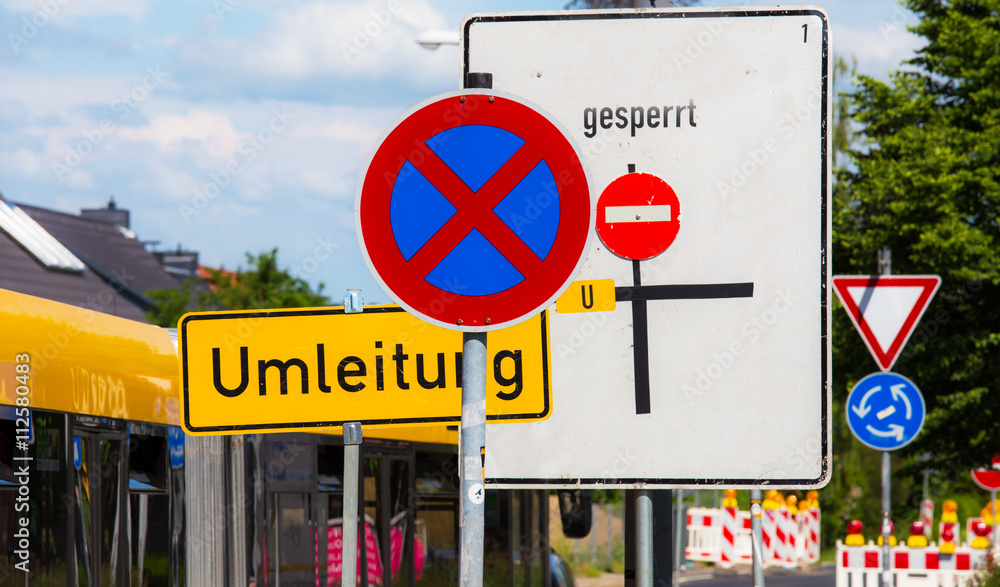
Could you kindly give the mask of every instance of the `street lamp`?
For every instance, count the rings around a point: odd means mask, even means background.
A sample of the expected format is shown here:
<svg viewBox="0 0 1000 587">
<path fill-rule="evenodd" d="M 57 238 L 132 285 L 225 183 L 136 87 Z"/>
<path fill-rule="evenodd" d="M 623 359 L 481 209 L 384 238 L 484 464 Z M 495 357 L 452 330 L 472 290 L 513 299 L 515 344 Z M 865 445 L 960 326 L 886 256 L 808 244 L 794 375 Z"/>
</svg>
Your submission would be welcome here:
<svg viewBox="0 0 1000 587">
<path fill-rule="evenodd" d="M 425 49 L 431 50 L 435 50 L 442 45 L 459 45 L 459 33 L 451 31 L 424 31 L 418 35 L 416 42 Z"/>
</svg>

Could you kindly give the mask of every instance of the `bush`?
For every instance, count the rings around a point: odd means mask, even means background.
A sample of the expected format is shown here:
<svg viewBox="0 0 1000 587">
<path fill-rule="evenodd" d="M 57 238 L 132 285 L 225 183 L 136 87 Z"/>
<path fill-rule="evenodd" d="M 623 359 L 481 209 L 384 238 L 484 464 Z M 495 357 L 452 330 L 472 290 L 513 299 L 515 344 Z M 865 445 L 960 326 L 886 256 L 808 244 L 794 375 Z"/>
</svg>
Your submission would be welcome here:
<svg viewBox="0 0 1000 587">
<path fill-rule="evenodd" d="M 970 587 L 1000 587 L 1000 567 L 995 560 L 991 549 L 987 554 L 987 562 L 983 572 L 972 579 L 969 583 Z"/>
</svg>

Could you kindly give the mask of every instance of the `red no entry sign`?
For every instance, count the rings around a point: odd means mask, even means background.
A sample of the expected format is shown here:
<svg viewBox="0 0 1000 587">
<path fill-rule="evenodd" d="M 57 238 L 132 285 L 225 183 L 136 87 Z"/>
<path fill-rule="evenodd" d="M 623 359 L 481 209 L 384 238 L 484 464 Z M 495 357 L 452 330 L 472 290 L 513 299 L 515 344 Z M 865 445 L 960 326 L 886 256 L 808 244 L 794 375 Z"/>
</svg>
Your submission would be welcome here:
<svg viewBox="0 0 1000 587">
<path fill-rule="evenodd" d="M 614 180 L 605 189 L 598 200 L 596 230 L 602 241 L 612 252 L 627 259 L 642 260 L 651 258 L 665 251 L 676 238 L 680 224 L 680 205 L 674 190 L 663 180 L 653 175 L 641 173 L 629 173 Z"/>
<path fill-rule="evenodd" d="M 430 322 L 461 331 L 485 331 L 505 327 L 532 316 L 554 301 L 575 275 L 587 252 L 593 213 L 589 178 L 573 143 L 563 129 L 547 115 L 515 96 L 490 90 L 467 90 L 438 96 L 415 107 L 384 134 L 361 177 L 356 202 L 356 221 L 361 249 L 374 276 L 401 306 Z"/>
</svg>

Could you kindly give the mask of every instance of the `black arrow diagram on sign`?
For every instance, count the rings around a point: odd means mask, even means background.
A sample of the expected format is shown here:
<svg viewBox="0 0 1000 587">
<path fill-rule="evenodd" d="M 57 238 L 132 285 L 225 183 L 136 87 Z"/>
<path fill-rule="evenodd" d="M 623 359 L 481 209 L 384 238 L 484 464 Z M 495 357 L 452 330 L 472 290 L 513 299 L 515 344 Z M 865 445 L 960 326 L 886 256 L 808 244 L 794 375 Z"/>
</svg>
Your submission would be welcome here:
<svg viewBox="0 0 1000 587">
<path fill-rule="evenodd" d="M 632 306 L 633 328 L 633 344 L 636 414 L 647 414 L 651 411 L 650 402 L 649 352 L 647 302 L 661 300 L 704 299 L 753 298 L 754 282 L 710 284 L 642 285 L 641 281 L 640 260 L 632 260 L 633 286 L 615 287 L 615 302 L 630 302 Z M 635 173 L 635 164 L 628 164 L 629 173 Z"/>
</svg>

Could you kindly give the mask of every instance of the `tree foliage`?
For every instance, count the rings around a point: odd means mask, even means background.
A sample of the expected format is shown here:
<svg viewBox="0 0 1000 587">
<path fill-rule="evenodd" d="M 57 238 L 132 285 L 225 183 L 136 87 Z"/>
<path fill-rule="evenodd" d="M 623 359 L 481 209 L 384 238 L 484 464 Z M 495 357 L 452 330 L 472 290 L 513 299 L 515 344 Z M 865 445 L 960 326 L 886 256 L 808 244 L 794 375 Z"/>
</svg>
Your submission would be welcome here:
<svg viewBox="0 0 1000 587">
<path fill-rule="evenodd" d="M 315 291 L 305 280 L 292 276 L 287 270 L 279 268 L 276 248 L 258 255 L 246 254 L 249 269 L 232 271 L 209 269 L 210 276 L 206 279 L 195 304 L 199 310 L 232 310 L 309 307 L 329 305 L 330 301 L 322 292 L 323 283 Z M 157 307 L 145 314 L 150 321 L 161 326 L 174 327 L 182 315 L 189 310 L 192 298 L 190 281 L 180 290 L 158 290 L 148 293 L 158 303 Z"/>
<path fill-rule="evenodd" d="M 907 0 L 903 3 L 921 18 L 914 30 L 927 44 L 886 82 L 860 75 L 849 98 L 860 132 L 849 154 L 850 166 L 839 169 L 834 216 L 833 249 L 834 274 L 876 274 L 877 251 L 886 244 L 891 248 L 893 274 L 939 274 L 942 286 L 894 368 L 918 384 L 929 407 L 925 428 L 914 443 L 893 454 L 909 481 L 895 490 L 893 498 L 914 506 L 919 473 L 926 465 L 940 471 L 938 476 L 968 483 L 968 469 L 987 463 L 1000 449 L 1000 133 L 1000 0 Z M 847 478 L 846 460 L 870 457 L 854 453 L 841 408 L 852 385 L 876 367 L 840 305 L 835 303 L 833 331 L 835 416 L 835 450 L 841 462 L 835 463 L 834 486 L 859 487 L 878 504 L 878 482 Z"/>
<path fill-rule="evenodd" d="M 180 289 L 157 289 L 146 292 L 147 297 L 154 302 L 154 306 L 145 313 L 146 318 L 153 324 L 163 327 L 176 327 L 180 317 L 185 313 L 191 310 L 197 301 L 197 296 L 193 292 L 197 286 L 194 280 L 185 281 Z"/>
</svg>

